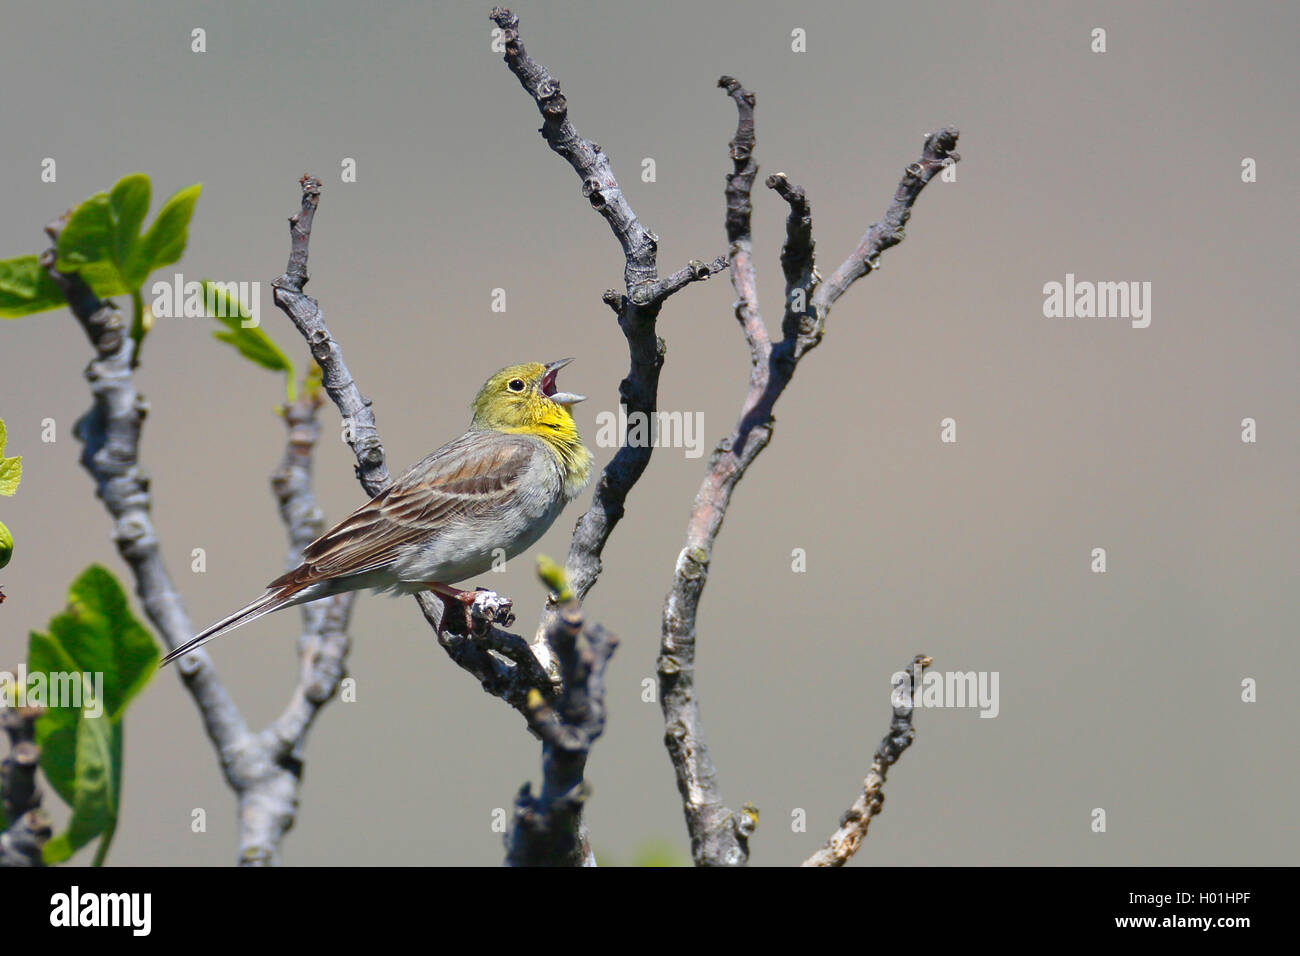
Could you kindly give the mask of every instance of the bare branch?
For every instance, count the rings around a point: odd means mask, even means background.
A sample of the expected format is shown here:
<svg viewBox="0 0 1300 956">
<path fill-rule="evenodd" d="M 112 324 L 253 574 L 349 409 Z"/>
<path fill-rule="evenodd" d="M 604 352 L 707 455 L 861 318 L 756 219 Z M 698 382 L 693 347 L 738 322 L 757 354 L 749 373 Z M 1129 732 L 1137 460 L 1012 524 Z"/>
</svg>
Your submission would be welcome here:
<svg viewBox="0 0 1300 956">
<path fill-rule="evenodd" d="M 668 749 L 682 798 L 694 859 L 698 865 L 742 865 L 748 861 L 748 840 L 758 816 L 749 806 L 735 814 L 723 802 L 714 765 L 704 735 L 694 683 L 697 610 L 707 579 L 713 544 L 725 518 L 735 486 L 771 439 L 774 405 L 790 381 L 800 358 L 820 342 L 831 306 L 857 278 L 868 273 L 881 251 L 903 240 L 903 226 L 920 191 L 939 169 L 958 158 L 952 151 L 958 132 L 950 128 L 928 136 L 921 160 L 908 167 L 884 219 L 870 228 L 857 248 L 827 284 L 819 285 L 814 265 L 811 215 L 804 191 L 779 173 L 766 181 L 790 206 L 782 258 L 787 294 L 781 342 L 771 345 L 759 308 L 750 246 L 751 190 L 758 169 L 753 159 L 755 98 L 732 77 L 723 76 L 718 83 L 737 104 L 738 129 L 729 147 L 734 169 L 726 181 L 726 225 L 731 247 L 731 278 L 737 294 L 736 311 L 752 358 L 749 387 L 734 429 L 717 444 L 690 514 L 685 545 L 676 560 L 673 583 L 665 601 L 658 667 Z"/>
<path fill-rule="evenodd" d="M 240 858 L 241 865 L 272 865 L 279 862 L 279 845 L 295 821 L 307 734 L 321 708 L 333 697 L 345 672 L 344 665 L 350 644 L 347 631 L 354 595 L 347 593 L 301 606 L 303 630 L 298 639 L 299 675 L 291 698 L 280 717 L 257 735 L 255 745 L 245 749 L 244 786 L 239 790 Z M 282 411 L 288 433 L 284 457 L 270 479 L 289 540 L 287 565 L 294 568 L 300 561 L 302 549 L 322 532 L 325 520 L 312 492 L 312 458 L 320 433 L 318 416 L 321 400 L 318 392 L 307 391 Z"/>
<path fill-rule="evenodd" d="M 0 834 L 0 867 L 19 866 L 43 866 L 42 848 L 52 835 L 53 831 L 51 821 L 44 811 L 38 808 L 27 812 L 13 822 L 7 830 Z"/>
<path fill-rule="evenodd" d="M 636 294 L 648 300 L 656 300 L 661 301 L 693 282 L 704 280 L 726 269 L 728 265 L 727 257 L 718 257 L 706 263 L 699 260 L 690 260 L 687 266 L 668 276 L 637 288 Z M 612 294 L 615 311 L 620 311 L 628 305 L 620 295 L 610 292 L 606 293 L 608 304 Z"/>
<path fill-rule="evenodd" d="M 861 846 L 873 817 L 881 812 L 884 800 L 883 789 L 888 770 L 901 756 L 916 738 L 913 723 L 914 694 L 918 692 L 922 672 L 934 661 L 926 655 L 917 655 L 895 684 L 891 696 L 892 715 L 889 730 L 876 750 L 871 768 L 863 784 L 863 791 L 842 817 L 839 826 L 822 848 L 801 864 L 810 867 L 843 867 Z"/>
<path fill-rule="evenodd" d="M 958 129 L 947 127 L 927 135 L 920 159 L 907 167 L 884 217 L 869 227 L 859 244 L 829 279 L 818 287 L 813 297 L 813 305 L 818 318 L 817 341 L 821 337 L 826 315 L 837 300 L 858 279 L 878 267 L 879 256 L 886 250 L 902 242 L 905 237 L 904 228 L 911 215 L 913 205 L 928 182 L 944 167 L 960 160 L 960 156 L 954 150 L 959 134 Z M 815 345 L 815 341 L 800 351 L 805 351 Z"/>
<path fill-rule="evenodd" d="M 135 390 L 132 372 L 133 343 L 114 304 L 99 299 L 78 275 L 60 273 L 55 267 L 57 253 L 52 247 L 42 255 L 42 264 L 62 290 L 76 319 L 80 322 L 97 355 L 84 372 L 94 397 L 94 406 L 76 423 L 75 434 L 84 445 L 80 462 L 95 482 L 96 492 L 114 521 L 114 537 L 118 552 L 131 569 L 141 606 L 170 651 L 192 638 L 194 631 L 165 565 L 150 515 L 152 498 L 148 483 L 139 466 L 139 440 L 149 404 Z M 221 683 L 207 653 L 200 648 L 178 661 L 179 674 L 198 707 L 206 731 L 218 753 L 224 755 L 249 735 L 245 722 Z M 64 216 L 47 226 L 46 232 L 55 243 L 66 221 Z"/>
<path fill-rule="evenodd" d="M 303 629 L 298 641 L 300 664 L 299 679 L 290 702 L 270 731 L 281 756 L 300 749 L 319 708 L 333 696 L 342 677 L 350 642 L 346 633 L 355 596 L 354 592 L 345 592 L 327 599 L 300 606 Z M 288 433 L 284 457 L 270 480 L 290 542 L 285 566 L 290 569 L 300 564 L 302 550 L 324 530 L 325 519 L 312 490 L 313 451 L 321 435 L 318 414 L 322 402 L 319 392 L 309 390 L 282 410 Z"/>
<path fill-rule="evenodd" d="M 731 76 L 722 76 L 717 83 L 736 103 L 738 114 L 737 133 L 729 145 L 734 170 L 727 176 L 725 225 L 730 245 L 731 280 L 737 295 L 735 314 L 743 329 L 751 354 L 751 387 L 761 387 L 771 349 L 769 335 L 759 311 L 755 271 L 752 258 L 752 186 L 759 169 L 752 156 L 756 143 L 754 118 L 755 96 Z"/>
<path fill-rule="evenodd" d="M 543 781 L 540 795 L 534 796 L 526 782 L 516 798 L 512 828 L 506 839 L 508 864 L 514 866 L 595 866 L 595 860 L 580 817 L 589 789 L 583 778 L 591 747 L 605 729 L 605 668 L 619 642 L 599 625 L 586 626 L 580 603 L 572 593 L 566 593 L 547 631 L 547 641 L 559 657 L 563 690 L 555 701 L 548 703 L 540 692 L 531 693 L 529 703 L 529 725 L 543 741 Z"/>
<path fill-rule="evenodd" d="M 36 779 L 39 756 L 39 749 L 35 742 L 35 723 L 43 713 L 43 708 L 35 706 L 16 707 L 7 702 L 0 709 L 0 726 L 9 738 L 10 752 L 0 764 L 0 800 L 6 819 L 15 820 L 24 813 L 41 805 L 41 794 Z"/>
<path fill-rule="evenodd" d="M 505 63 L 536 103 L 543 119 L 541 134 L 551 148 L 568 162 L 582 182 L 582 194 L 610 226 L 625 255 L 624 295 L 608 291 L 603 299 L 619 312 L 619 324 L 628 343 L 631 367 L 619 387 L 620 400 L 630 415 L 639 412 L 651 419 L 656 411 L 659 373 L 665 349 L 656 334 L 655 321 L 664 300 L 687 284 L 720 272 L 725 265 L 717 258 L 709 265 L 696 261 L 665 279 L 658 278 L 657 265 L 658 238 L 642 225 L 622 193 L 606 155 L 597 144 L 582 137 L 569 118 L 567 100 L 549 71 L 529 56 L 520 38 L 518 16 L 497 6 L 489 16 L 501 29 L 505 44 Z M 577 522 L 566 563 L 568 580 L 581 601 L 601 574 L 601 555 L 606 541 L 623 514 L 626 496 L 645 470 L 653 450 L 649 442 L 641 445 L 622 445 L 597 481 L 591 507 Z M 546 631 L 553 610 L 548 609 L 538 627 L 538 638 Z"/>
<path fill-rule="evenodd" d="M 350 648 L 348 629 L 355 594 L 349 592 L 318 602 L 319 606 L 303 612 L 304 623 L 303 632 L 298 641 L 300 662 L 298 681 L 288 705 L 268 731 L 273 748 L 282 758 L 301 751 L 310 728 L 321 707 L 333 697 L 346 674 L 345 661 Z"/>
<path fill-rule="evenodd" d="M 715 449 L 705 481 L 697 495 L 685 545 L 676 562 L 673 586 L 665 602 L 660 652 L 657 664 L 666 729 L 665 742 L 674 767 L 691 842 L 692 856 L 697 865 L 744 865 L 748 860 L 748 838 L 757 825 L 757 811 L 750 804 L 736 814 L 725 805 L 705 737 L 694 687 L 695 623 L 699 598 L 705 585 L 712 541 L 719 530 L 731 489 L 745 465 L 737 456 L 748 444 L 751 458 L 767 442 L 770 431 L 765 421 L 757 430 L 750 416 L 768 386 L 772 348 L 758 305 L 751 246 L 751 188 L 758 169 L 753 159 L 755 98 L 733 78 L 724 75 L 717 83 L 737 102 L 738 128 L 730 147 L 734 168 L 726 182 L 726 223 L 731 246 L 731 278 L 737 297 L 735 311 L 750 350 L 751 366 L 749 394 L 736 431 Z"/>
<path fill-rule="evenodd" d="M 597 144 L 582 137 L 569 119 L 567 99 L 561 92 L 559 81 L 528 55 L 518 34 L 519 19 L 511 11 L 496 6 L 489 15 L 502 31 L 506 64 L 536 103 L 543 119 L 541 134 L 551 148 L 568 162 L 580 179 L 582 195 L 607 222 L 618 240 L 625 256 L 625 284 L 629 293 L 639 285 L 657 280 L 657 238 L 642 225 L 625 198 L 611 169 L 608 157 Z"/>
<path fill-rule="evenodd" d="M 818 278 L 815 268 L 811 210 L 803 188 L 790 182 L 783 172 L 768 177 L 764 184 L 776 191 L 790 206 L 786 227 L 786 240 L 781 253 L 781 263 L 786 282 L 785 312 L 782 327 L 784 340 L 795 340 L 812 312 L 811 301 L 812 289 Z"/>
<path fill-rule="evenodd" d="M 304 175 L 299 181 L 302 188 L 301 209 L 290 219 L 291 249 L 287 271 L 272 282 L 275 303 L 290 319 L 306 340 L 314 359 L 322 371 L 322 385 L 348 425 L 344 435 L 357 460 L 357 477 L 366 493 L 373 497 L 391 483 L 370 400 L 357 387 L 344 361 L 342 352 L 326 327 L 317 302 L 302 291 L 309 279 L 307 268 L 311 230 L 321 191 L 320 181 Z"/>
<path fill-rule="evenodd" d="M 35 778 L 39 761 L 39 748 L 35 741 L 35 723 L 44 711 L 39 706 L 17 707 L 0 705 L 0 723 L 9 738 L 10 752 L 0 764 L 0 798 L 9 827 L 0 834 L 0 867 L 43 866 L 42 847 L 52 834 L 51 821 L 41 808 L 41 792 Z"/>
<path fill-rule="evenodd" d="M 305 630 L 300 642 L 300 681 L 283 716 L 261 733 L 252 733 L 221 683 L 206 651 L 198 649 L 178 660 L 179 673 L 194 698 L 229 785 L 235 791 L 239 806 L 240 864 L 258 865 L 278 863 L 281 841 L 295 820 L 306 733 L 320 707 L 333 695 L 342 672 L 350 598 L 342 597 L 304 607 Z M 81 462 L 95 480 L 98 495 L 114 518 L 118 551 L 131 568 L 142 605 L 169 650 L 192 638 L 193 629 L 165 568 L 150 517 L 150 488 L 138 465 L 140 436 L 147 405 L 134 389 L 131 358 L 134 345 L 114 304 L 99 300 L 78 275 L 57 272 L 55 249 L 45 252 L 43 262 L 85 330 L 98 356 L 86 370 L 96 404 L 77 424 L 76 435 L 85 444 Z M 289 437 L 285 459 L 272 482 L 289 532 L 291 556 L 316 536 L 322 522 L 310 488 L 311 454 L 320 431 L 315 418 L 320 399 L 304 397 L 285 411 Z M 56 243 L 63 219 L 46 228 Z M 305 268 L 305 240 L 299 260 Z M 384 467 L 380 448 L 377 467 Z"/>
</svg>

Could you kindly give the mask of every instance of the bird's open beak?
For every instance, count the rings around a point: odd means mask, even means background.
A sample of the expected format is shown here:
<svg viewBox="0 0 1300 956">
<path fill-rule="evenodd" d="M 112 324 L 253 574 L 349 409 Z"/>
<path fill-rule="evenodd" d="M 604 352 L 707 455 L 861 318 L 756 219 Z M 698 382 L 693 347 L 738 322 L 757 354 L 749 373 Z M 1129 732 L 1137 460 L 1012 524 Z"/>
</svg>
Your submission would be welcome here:
<svg viewBox="0 0 1300 956">
<path fill-rule="evenodd" d="M 570 357 L 549 363 L 545 367 L 545 371 L 541 381 L 541 391 L 556 404 L 568 406 L 585 400 L 585 396 L 572 393 L 556 391 L 556 385 L 555 380 L 557 372 L 574 360 Z"/>
</svg>

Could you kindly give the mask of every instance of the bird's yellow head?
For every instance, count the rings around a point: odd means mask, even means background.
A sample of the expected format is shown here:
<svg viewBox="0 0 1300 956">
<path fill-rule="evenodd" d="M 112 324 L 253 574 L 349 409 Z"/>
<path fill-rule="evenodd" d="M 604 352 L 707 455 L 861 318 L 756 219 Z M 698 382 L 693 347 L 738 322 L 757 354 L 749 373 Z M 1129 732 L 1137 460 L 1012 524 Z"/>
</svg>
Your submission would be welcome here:
<svg viewBox="0 0 1300 956">
<path fill-rule="evenodd" d="M 584 400 L 584 396 L 556 390 L 556 373 L 573 359 L 563 359 L 549 363 L 531 363 L 509 366 L 495 373 L 480 390 L 473 403 L 473 428 L 510 433 L 532 434 L 546 441 L 563 463 L 575 495 L 590 476 L 592 456 L 582 443 L 569 407 Z"/>
<path fill-rule="evenodd" d="M 473 403 L 474 427 L 509 432 L 533 432 L 544 436 L 548 432 L 565 430 L 566 426 L 576 430 L 568 407 L 583 400 L 584 396 L 557 391 L 555 379 L 558 371 L 573 359 L 565 359 L 547 364 L 531 363 L 509 366 L 495 373 L 480 390 Z"/>
</svg>

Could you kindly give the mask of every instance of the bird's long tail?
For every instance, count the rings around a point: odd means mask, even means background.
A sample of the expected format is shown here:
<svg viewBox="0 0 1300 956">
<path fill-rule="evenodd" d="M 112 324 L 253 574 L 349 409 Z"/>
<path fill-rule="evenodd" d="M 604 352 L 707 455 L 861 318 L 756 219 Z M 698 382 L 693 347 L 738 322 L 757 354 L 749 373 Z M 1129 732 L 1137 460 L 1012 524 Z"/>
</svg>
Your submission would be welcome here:
<svg viewBox="0 0 1300 956">
<path fill-rule="evenodd" d="M 283 587 L 271 588 L 263 595 L 251 603 L 212 625 L 166 655 L 159 666 L 164 666 L 187 653 L 199 647 L 218 636 L 269 613 L 298 602 L 299 597 L 298 590 Z"/>
</svg>

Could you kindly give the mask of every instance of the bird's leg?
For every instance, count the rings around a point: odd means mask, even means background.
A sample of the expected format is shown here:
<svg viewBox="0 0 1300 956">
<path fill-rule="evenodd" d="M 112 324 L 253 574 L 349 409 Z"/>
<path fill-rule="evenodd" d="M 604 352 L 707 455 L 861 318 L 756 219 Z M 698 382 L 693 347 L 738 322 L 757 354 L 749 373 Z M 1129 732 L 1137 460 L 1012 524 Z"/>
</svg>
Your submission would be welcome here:
<svg viewBox="0 0 1300 956">
<path fill-rule="evenodd" d="M 459 605 L 464 615 L 466 630 L 467 635 L 474 632 L 471 608 L 475 602 L 476 595 L 474 591 L 465 591 L 437 582 L 426 582 L 425 587 L 436 595 L 442 600 L 444 607 L 444 612 L 437 629 L 437 635 L 440 639 L 446 626 L 447 619 L 453 605 Z"/>
</svg>

